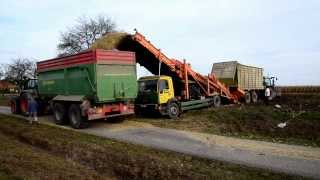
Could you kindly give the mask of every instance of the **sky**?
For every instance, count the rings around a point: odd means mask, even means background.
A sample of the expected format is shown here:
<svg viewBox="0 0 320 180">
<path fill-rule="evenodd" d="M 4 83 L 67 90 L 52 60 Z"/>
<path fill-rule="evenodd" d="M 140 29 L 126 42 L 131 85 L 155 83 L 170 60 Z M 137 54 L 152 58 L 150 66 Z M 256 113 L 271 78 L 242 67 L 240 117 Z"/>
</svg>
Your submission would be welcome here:
<svg viewBox="0 0 320 180">
<path fill-rule="evenodd" d="M 38 61 L 55 57 L 57 53 L 56 47 L 59 41 L 60 33 L 75 24 L 77 19 L 82 16 L 94 17 L 101 14 L 108 16 L 115 21 L 119 29 L 130 33 L 134 33 L 133 29 L 136 28 L 169 57 L 179 59 L 186 59 L 192 66 L 194 70 L 206 75 L 211 71 L 212 63 L 232 60 L 236 60 L 243 64 L 263 67 L 265 75 L 275 76 L 279 79 L 277 83 L 281 85 L 320 85 L 320 0 L 314 0 L 201 0 L 197 1 L 191 0 L 139 0 L 135 1 L 125 0 L 112 1 L 108 0 L 88 0 L 84 1 L 74 0 L 0 0 L 0 64 L 9 63 L 13 58 L 22 57 L 32 58 Z M 140 69 L 139 74 L 144 76 L 148 72 Z"/>
</svg>

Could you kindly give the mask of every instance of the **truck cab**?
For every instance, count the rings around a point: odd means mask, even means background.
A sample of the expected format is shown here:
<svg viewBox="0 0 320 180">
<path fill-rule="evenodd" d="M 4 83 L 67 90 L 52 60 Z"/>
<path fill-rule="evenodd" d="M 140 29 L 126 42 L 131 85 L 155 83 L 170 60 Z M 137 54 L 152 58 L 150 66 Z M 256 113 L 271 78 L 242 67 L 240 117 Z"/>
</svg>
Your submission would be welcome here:
<svg viewBox="0 0 320 180">
<path fill-rule="evenodd" d="M 171 77 L 162 75 L 160 76 L 151 76 L 143 77 L 138 80 L 138 85 L 139 89 L 138 91 L 138 95 L 135 102 L 135 110 L 138 115 L 143 111 L 157 111 L 164 115 L 168 115 L 173 118 L 177 117 L 179 114 L 179 103 L 175 98 L 173 82 Z"/>
</svg>

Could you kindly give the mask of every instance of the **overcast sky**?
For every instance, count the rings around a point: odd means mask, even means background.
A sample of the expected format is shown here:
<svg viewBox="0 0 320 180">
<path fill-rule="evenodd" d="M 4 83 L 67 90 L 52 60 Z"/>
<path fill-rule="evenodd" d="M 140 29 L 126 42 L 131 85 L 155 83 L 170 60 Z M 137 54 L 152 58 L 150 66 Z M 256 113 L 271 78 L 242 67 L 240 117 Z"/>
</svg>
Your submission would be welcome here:
<svg viewBox="0 0 320 180">
<path fill-rule="evenodd" d="M 42 60 L 54 57 L 57 53 L 56 46 L 58 42 L 60 32 L 73 25 L 79 16 L 85 15 L 94 17 L 99 14 L 105 14 L 112 18 L 117 24 L 119 29 L 132 33 L 135 27 L 165 53 L 170 57 L 180 59 L 184 58 L 191 63 L 193 68 L 200 73 L 206 74 L 210 72 L 212 63 L 227 60 L 236 60 L 243 64 L 263 67 L 266 75 L 276 75 L 279 79 L 278 83 L 282 85 L 320 85 L 320 0 L 314 0 L 201 0 L 197 1 L 187 0 L 163 0 L 155 1 L 149 0 L 129 1 L 88 0 L 84 1 L 74 0 L 42 0 L 1 0 L 0 9 L 0 63 L 6 63 L 16 57 L 27 57 Z"/>
</svg>

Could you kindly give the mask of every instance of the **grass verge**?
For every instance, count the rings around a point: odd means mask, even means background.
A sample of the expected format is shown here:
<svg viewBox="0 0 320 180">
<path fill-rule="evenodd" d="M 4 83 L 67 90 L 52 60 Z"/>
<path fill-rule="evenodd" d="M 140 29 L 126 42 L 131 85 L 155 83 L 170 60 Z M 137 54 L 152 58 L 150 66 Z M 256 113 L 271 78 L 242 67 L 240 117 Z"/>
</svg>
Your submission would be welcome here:
<svg viewBox="0 0 320 180">
<path fill-rule="evenodd" d="M 30 146 L 48 154 L 53 155 L 59 159 L 64 159 L 64 161 L 56 161 L 58 166 L 64 167 L 66 161 L 75 162 L 79 165 L 93 171 L 92 177 L 96 171 L 99 176 L 115 177 L 118 179 L 302 179 L 301 177 L 291 176 L 279 173 L 275 173 L 259 169 L 246 167 L 223 162 L 204 159 L 181 154 L 167 151 L 161 151 L 137 145 L 129 144 L 72 131 L 44 125 L 29 125 L 24 120 L 2 115 L 0 115 L 0 132 L 5 135 L 13 139 L 12 142 L 18 141 L 26 146 Z M 35 150 L 25 151 L 20 151 L 20 144 L 12 145 L 4 143 L 2 149 L 8 148 L 13 150 L 12 154 L 18 154 L 22 157 L 29 156 L 25 152 L 32 154 Z M 16 170 L 16 167 L 9 165 L 10 172 L 21 177 L 29 176 Z M 7 151 L 3 150 L 0 153 L 0 157 L 4 157 L 8 156 Z M 22 167 L 27 170 L 34 165 L 28 165 L 26 161 Z M 73 171 L 69 167 L 65 167 L 64 171 L 57 174 Z M 46 167 L 51 165 L 42 164 L 38 167 Z M 79 173 L 84 178 L 89 174 Z M 29 163 L 35 163 L 40 161 L 36 160 Z M 50 180 L 51 175 L 49 170 L 48 176 Z"/>
<path fill-rule="evenodd" d="M 0 93 L 0 106 L 9 106 L 9 102 L 10 98 L 9 96 L 1 95 Z"/>
</svg>

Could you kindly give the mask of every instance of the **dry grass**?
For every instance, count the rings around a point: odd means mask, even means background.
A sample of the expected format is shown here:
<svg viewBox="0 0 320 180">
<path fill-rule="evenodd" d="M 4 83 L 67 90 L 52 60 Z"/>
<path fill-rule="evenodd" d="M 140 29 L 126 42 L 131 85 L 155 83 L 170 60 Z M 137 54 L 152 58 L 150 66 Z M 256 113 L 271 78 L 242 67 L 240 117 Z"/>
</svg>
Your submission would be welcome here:
<svg viewBox="0 0 320 180">
<path fill-rule="evenodd" d="M 103 177 L 97 174 L 94 170 L 90 170 L 90 169 L 71 160 L 65 159 L 46 152 L 43 150 L 21 142 L 12 137 L 4 135 L 0 133 L 0 139 L 1 143 L 0 150 L 0 162 L 1 160 L 0 169 L 5 169 L 8 171 L 2 171 L 3 176 L 9 179 L 13 178 L 21 177 L 29 179 L 40 179 L 38 180 L 47 179 L 81 179 L 82 177 L 86 177 L 86 179 L 110 179 L 107 177 Z M 3 179 L 2 175 L 0 174 L 1 179 Z"/>
<path fill-rule="evenodd" d="M 115 33 L 109 33 L 106 35 L 102 37 L 96 41 L 95 42 L 91 47 L 91 49 L 101 49 L 110 50 L 117 49 L 121 44 L 124 41 L 128 38 L 129 38 L 130 35 L 124 32 L 117 32 Z"/>
<path fill-rule="evenodd" d="M 50 177 L 58 177 L 60 173 L 64 175 L 68 171 L 76 165 L 83 168 L 84 173 L 79 173 L 83 178 L 96 176 L 95 172 L 100 176 L 115 177 L 118 179 L 302 179 L 299 177 L 295 177 L 237 165 L 222 162 L 203 159 L 181 154 L 165 151 L 160 151 L 137 145 L 124 143 L 72 131 L 44 125 L 29 125 L 21 119 L 18 119 L 6 116 L 0 116 L 0 132 L 6 136 L 9 137 L 7 141 L 0 137 L 0 140 L 5 142 L 0 151 L 0 157 L 7 159 L 8 163 L 15 164 L 16 162 L 15 158 L 26 160 L 21 161 L 23 165 L 19 168 L 12 165 L 6 167 L 15 175 L 26 177 L 32 176 L 27 171 L 33 168 L 42 167 L 47 171 L 48 179 L 53 179 Z M 47 164 L 40 159 L 49 159 Z M 68 175 L 72 176 L 73 172 L 71 169 Z M 52 154 L 57 159 L 50 159 Z M 10 149 L 11 152 L 6 152 L 5 149 Z M 72 167 L 72 162 L 77 163 Z M 40 156 L 34 158 L 35 154 Z"/>
</svg>

